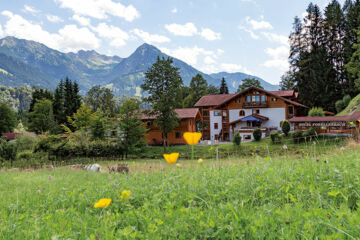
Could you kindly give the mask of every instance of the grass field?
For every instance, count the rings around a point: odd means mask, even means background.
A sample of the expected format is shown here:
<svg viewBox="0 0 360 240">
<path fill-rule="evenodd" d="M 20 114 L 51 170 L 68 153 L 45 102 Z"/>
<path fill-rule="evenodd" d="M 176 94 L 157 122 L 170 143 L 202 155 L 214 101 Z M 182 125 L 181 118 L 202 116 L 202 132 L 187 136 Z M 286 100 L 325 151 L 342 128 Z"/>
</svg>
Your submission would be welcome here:
<svg viewBox="0 0 360 240">
<path fill-rule="evenodd" d="M 360 216 L 358 208 L 360 193 L 360 152 L 358 144 L 346 145 L 344 151 L 340 150 L 341 145 L 333 146 L 331 151 L 319 153 L 314 149 L 308 149 L 309 155 L 295 155 L 290 152 L 274 158 L 270 156 L 263 157 L 259 154 L 242 158 L 222 159 L 218 162 L 205 159 L 202 165 L 195 161 L 182 161 L 180 166 L 166 164 L 163 160 L 156 160 L 129 162 L 131 173 L 127 175 L 102 173 L 91 173 L 83 171 L 72 171 L 67 167 L 29 172 L 10 170 L 0 172 L 0 239 L 296 239 L 358 239 L 360 235 Z M 94 204 L 101 198 L 111 198 L 113 202 L 106 208 L 94 208 Z M 122 190 L 130 190 L 132 193 L 129 199 L 120 199 Z M 114 163 L 101 163 L 105 165 Z"/>
</svg>

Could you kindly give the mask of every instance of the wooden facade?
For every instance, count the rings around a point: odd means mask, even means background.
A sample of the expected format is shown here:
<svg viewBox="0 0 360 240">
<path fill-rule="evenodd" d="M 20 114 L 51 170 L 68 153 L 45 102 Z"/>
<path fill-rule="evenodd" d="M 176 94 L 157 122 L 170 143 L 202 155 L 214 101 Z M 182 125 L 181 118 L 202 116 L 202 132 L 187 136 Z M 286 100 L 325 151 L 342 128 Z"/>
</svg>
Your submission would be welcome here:
<svg viewBox="0 0 360 240">
<path fill-rule="evenodd" d="M 167 145 L 179 145 L 186 144 L 185 139 L 184 141 L 183 134 L 186 132 L 196 132 L 200 123 L 201 119 L 201 115 L 199 109 L 195 108 L 191 108 L 187 109 L 176 109 L 175 111 L 177 114 L 180 121 L 178 126 L 174 128 L 174 130 L 167 134 Z M 163 140 L 162 131 L 156 126 L 155 121 L 155 116 L 142 116 L 142 120 L 145 125 L 147 129 L 146 136 L 146 141 L 148 145 L 163 145 Z"/>
</svg>

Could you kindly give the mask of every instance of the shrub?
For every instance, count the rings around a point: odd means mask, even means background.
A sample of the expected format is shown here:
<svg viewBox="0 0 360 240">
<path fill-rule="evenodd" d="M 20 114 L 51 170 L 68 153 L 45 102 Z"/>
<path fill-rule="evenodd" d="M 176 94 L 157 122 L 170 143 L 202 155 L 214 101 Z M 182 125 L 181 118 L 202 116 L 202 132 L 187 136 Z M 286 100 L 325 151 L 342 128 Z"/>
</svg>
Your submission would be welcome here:
<svg viewBox="0 0 360 240">
<path fill-rule="evenodd" d="M 16 142 L 18 149 L 19 153 L 20 152 L 28 150 L 33 150 L 38 140 L 38 138 L 36 135 L 29 133 L 24 133 L 16 137 Z"/>
<path fill-rule="evenodd" d="M 270 137 L 272 141 L 272 143 L 281 143 L 281 138 L 278 132 L 276 131 L 274 131 L 270 133 Z"/>
<path fill-rule="evenodd" d="M 292 136 L 294 143 L 298 143 L 296 144 L 300 143 L 303 139 L 303 132 L 301 131 L 298 131 L 294 132 Z"/>
<path fill-rule="evenodd" d="M 336 100 L 335 107 L 337 112 L 341 112 L 344 108 L 344 104 L 343 100 L 338 100 L 337 102 Z"/>
<path fill-rule="evenodd" d="M 283 122 L 282 120 L 282 126 L 281 124 L 282 132 L 286 135 L 284 136 L 288 136 L 288 135 L 290 131 L 290 124 L 288 120 L 284 120 Z"/>
<path fill-rule="evenodd" d="M 253 132 L 253 136 L 255 140 L 256 141 L 260 141 L 262 136 L 262 130 L 259 128 L 255 129 Z"/>
<path fill-rule="evenodd" d="M 349 95 L 345 95 L 342 100 L 343 102 L 344 108 L 346 108 L 349 104 L 351 100 L 351 96 Z"/>
<path fill-rule="evenodd" d="M 241 138 L 242 139 L 239 132 L 236 132 L 233 137 L 233 143 L 235 146 L 239 146 L 241 142 Z"/>
<path fill-rule="evenodd" d="M 17 155 L 17 159 L 18 160 L 14 161 L 14 166 L 21 168 L 33 168 L 35 169 L 43 167 L 46 163 L 49 163 L 47 154 L 42 152 L 34 153 L 28 152 L 30 151 L 27 151 L 20 153 Z"/>
<path fill-rule="evenodd" d="M 10 161 L 11 164 L 11 166 L 16 157 L 17 151 L 17 145 L 13 142 L 8 142 L 4 140 L 1 140 L 0 143 L 0 159 L 3 159 L 3 161 Z"/>
<path fill-rule="evenodd" d="M 317 133 L 315 129 L 313 128 L 309 128 L 308 130 L 303 133 L 303 136 L 305 140 L 310 140 L 317 137 Z"/>
<path fill-rule="evenodd" d="M 324 116 L 325 114 L 322 108 L 313 107 L 313 108 L 309 111 L 308 116 L 314 117 L 312 116 Z"/>
</svg>

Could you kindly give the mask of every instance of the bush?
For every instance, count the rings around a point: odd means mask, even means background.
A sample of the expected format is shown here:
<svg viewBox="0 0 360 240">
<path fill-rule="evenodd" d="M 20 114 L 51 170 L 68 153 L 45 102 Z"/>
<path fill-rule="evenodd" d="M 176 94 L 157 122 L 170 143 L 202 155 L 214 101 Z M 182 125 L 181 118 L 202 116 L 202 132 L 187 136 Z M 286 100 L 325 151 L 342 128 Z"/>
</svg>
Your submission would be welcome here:
<svg viewBox="0 0 360 240">
<path fill-rule="evenodd" d="M 336 100 L 335 106 L 336 110 L 338 113 L 342 111 L 345 107 L 344 108 L 344 104 L 343 100 L 338 100 L 337 102 Z"/>
<path fill-rule="evenodd" d="M 298 144 L 298 143 L 302 142 L 303 138 L 303 132 L 301 131 L 298 131 L 294 132 L 292 136 L 294 143 Z"/>
<path fill-rule="evenodd" d="M 233 137 L 233 143 L 235 146 L 239 146 L 241 142 L 241 138 L 242 139 L 239 132 L 236 132 Z"/>
<path fill-rule="evenodd" d="M 17 160 L 13 162 L 15 163 L 13 164 L 15 167 L 24 168 L 32 168 L 36 169 L 38 168 L 42 168 L 45 164 L 50 163 L 48 160 L 48 155 L 45 153 L 41 152 L 37 153 L 33 153 L 29 151 L 26 151 L 21 153 L 20 152 L 17 156 Z"/>
<path fill-rule="evenodd" d="M 253 136 L 255 140 L 256 141 L 260 141 L 262 137 L 262 130 L 259 128 L 255 129 L 253 132 Z"/>
<path fill-rule="evenodd" d="M 284 136 L 288 136 L 288 135 L 290 131 L 290 124 L 288 120 L 284 120 L 283 122 L 282 120 L 282 126 L 281 124 L 282 132 L 286 135 Z"/>
<path fill-rule="evenodd" d="M 309 128 L 308 130 L 303 133 L 303 136 L 305 140 L 310 140 L 317 137 L 317 133 L 315 129 L 313 128 Z"/>
<path fill-rule="evenodd" d="M 325 114 L 322 108 L 313 107 L 313 108 L 309 111 L 308 116 L 314 117 L 312 116 L 325 116 Z"/>
<path fill-rule="evenodd" d="M 0 160 L 5 161 L 10 161 L 11 165 L 15 159 L 17 154 L 17 145 L 13 142 L 8 142 L 4 140 L 1 140 L 0 143 Z"/>
<path fill-rule="evenodd" d="M 281 143 L 281 138 L 278 132 L 276 131 L 274 131 L 270 133 L 270 137 L 272 141 L 272 143 Z"/>
<path fill-rule="evenodd" d="M 346 108 L 349 104 L 351 100 L 351 96 L 349 95 L 345 95 L 342 100 L 343 102 L 344 108 Z"/>
<path fill-rule="evenodd" d="M 18 149 L 19 153 L 20 152 L 28 150 L 33 150 L 38 140 L 38 138 L 36 135 L 29 133 L 24 133 L 16 137 L 16 142 Z"/>
</svg>

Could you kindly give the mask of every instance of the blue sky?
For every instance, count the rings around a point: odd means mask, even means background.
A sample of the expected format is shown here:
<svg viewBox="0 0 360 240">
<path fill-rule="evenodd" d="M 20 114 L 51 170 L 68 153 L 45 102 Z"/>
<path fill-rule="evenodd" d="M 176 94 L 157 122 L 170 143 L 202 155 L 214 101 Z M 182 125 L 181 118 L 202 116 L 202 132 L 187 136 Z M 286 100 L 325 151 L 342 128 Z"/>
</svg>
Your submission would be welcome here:
<svg viewBox="0 0 360 240">
<path fill-rule="evenodd" d="M 160 48 L 163 52 L 180 59 L 206 73 L 212 73 L 221 71 L 234 72 L 244 72 L 258 76 L 271 83 L 275 84 L 279 83 L 281 75 L 288 69 L 287 59 L 289 47 L 287 43 L 287 38 L 290 32 L 294 16 L 302 16 L 310 1 L 304 0 L 198 0 L 190 1 L 174 0 L 21 0 L 3 2 L 0 6 L 0 37 L 13 36 L 43 43 L 52 48 L 63 51 L 94 50 L 103 54 L 127 57 L 140 45 L 145 42 Z M 329 1 L 325 0 L 312 1 L 323 9 Z"/>
</svg>

